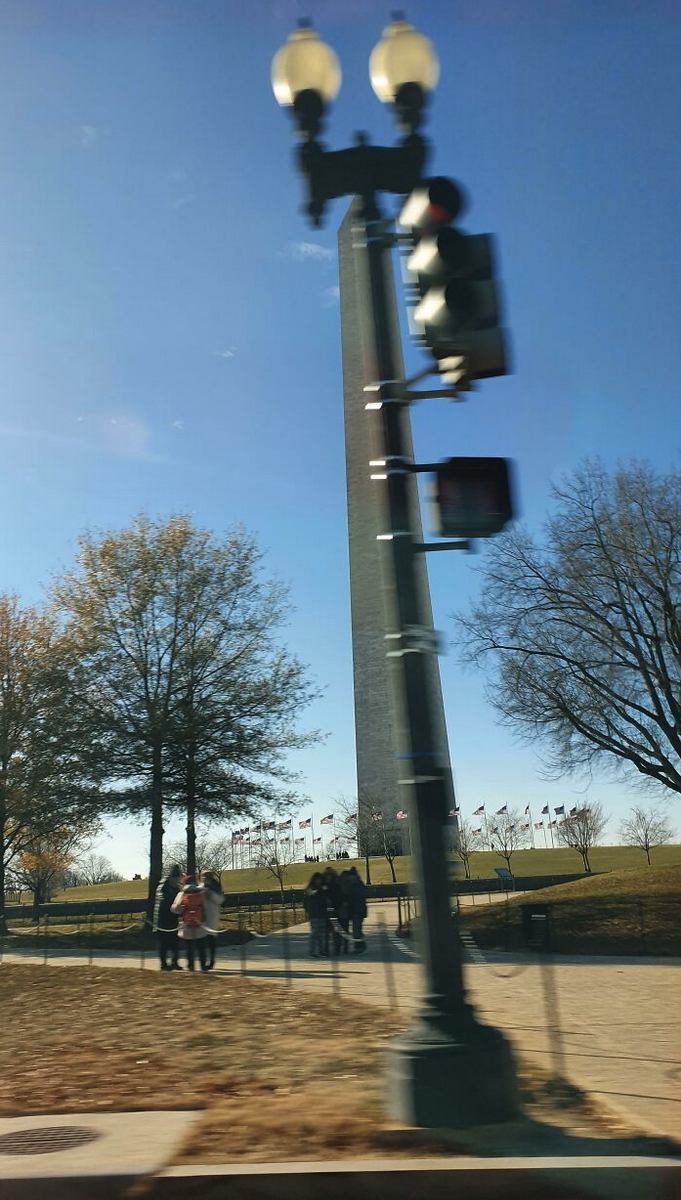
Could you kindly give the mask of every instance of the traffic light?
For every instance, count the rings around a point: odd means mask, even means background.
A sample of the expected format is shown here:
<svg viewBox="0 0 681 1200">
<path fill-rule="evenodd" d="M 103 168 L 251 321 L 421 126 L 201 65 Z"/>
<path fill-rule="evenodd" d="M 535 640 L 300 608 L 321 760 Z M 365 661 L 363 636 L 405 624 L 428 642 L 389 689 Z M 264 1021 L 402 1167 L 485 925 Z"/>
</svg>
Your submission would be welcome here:
<svg viewBox="0 0 681 1200">
<path fill-rule="evenodd" d="M 433 488 L 434 510 L 437 535 L 444 537 L 463 538 L 486 537 L 499 533 L 513 516 L 512 491 L 508 459 L 495 457 L 491 458 L 451 458 L 438 465 Z"/>
<path fill-rule="evenodd" d="M 423 182 L 408 198 L 400 215 L 399 223 L 410 231 L 414 246 L 407 260 L 408 277 L 415 282 L 418 301 L 412 313 L 412 330 L 429 348 L 437 360 L 443 381 L 460 390 L 468 390 L 472 380 L 506 374 L 507 364 L 504 333 L 500 326 L 500 308 L 496 284 L 493 239 L 491 235 L 467 235 L 451 225 L 464 207 L 463 196 L 458 186 L 444 176 Z"/>
</svg>

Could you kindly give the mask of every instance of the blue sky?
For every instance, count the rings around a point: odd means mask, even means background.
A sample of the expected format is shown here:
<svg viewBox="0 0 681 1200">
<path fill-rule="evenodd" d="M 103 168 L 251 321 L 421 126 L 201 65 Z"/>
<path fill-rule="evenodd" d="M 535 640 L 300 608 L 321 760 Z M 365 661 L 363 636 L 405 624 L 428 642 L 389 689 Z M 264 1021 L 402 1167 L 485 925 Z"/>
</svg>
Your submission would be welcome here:
<svg viewBox="0 0 681 1200">
<path fill-rule="evenodd" d="M 269 62 L 300 16 L 308 15 L 340 56 L 345 80 L 324 132 L 328 145 L 340 148 L 361 128 L 386 145 L 395 139 L 391 119 L 369 89 L 367 58 L 389 17 L 389 7 L 369 0 L 259 0 L 255 6 L 226 0 L 5 0 L 0 11 L 0 260 L 0 432 L 4 469 L 0 475 L 2 587 L 38 601 L 51 574 L 70 561 L 81 528 L 123 526 L 135 512 L 191 511 L 198 523 L 220 530 L 240 520 L 259 533 L 271 572 L 290 582 L 296 611 L 285 636 L 326 690 L 309 721 L 329 732 L 325 744 L 296 757 L 318 816 L 355 786 L 340 342 L 335 241 L 345 202 L 332 204 L 321 232 L 305 226 L 290 121 L 274 102 L 269 83 Z M 678 462 L 679 242 L 681 8 L 672 0 L 425 0 L 409 5 L 408 18 L 436 42 L 442 68 L 426 131 L 433 142 L 432 171 L 461 179 L 472 197 L 465 228 L 498 235 L 516 374 L 488 382 L 467 405 L 423 404 L 412 413 L 417 454 L 423 460 L 458 454 L 508 455 L 517 460 L 524 519 L 537 528 L 547 507 L 550 481 L 588 453 L 608 461 L 644 454 L 662 467 Z M 574 803 L 583 780 L 544 781 L 538 756 L 496 725 L 478 677 L 462 674 L 452 652 L 441 663 L 458 797 L 465 814 L 480 804 Z M 436 625 L 451 636 L 449 614 L 475 592 L 475 557 L 441 554 L 429 559 Z M 125 873 L 144 869 L 146 835 L 117 828 L 101 847 Z M 594 781 L 589 794 L 619 815 L 634 795 L 620 784 Z M 422 353 L 407 345 L 407 365 L 417 368 Z"/>
</svg>

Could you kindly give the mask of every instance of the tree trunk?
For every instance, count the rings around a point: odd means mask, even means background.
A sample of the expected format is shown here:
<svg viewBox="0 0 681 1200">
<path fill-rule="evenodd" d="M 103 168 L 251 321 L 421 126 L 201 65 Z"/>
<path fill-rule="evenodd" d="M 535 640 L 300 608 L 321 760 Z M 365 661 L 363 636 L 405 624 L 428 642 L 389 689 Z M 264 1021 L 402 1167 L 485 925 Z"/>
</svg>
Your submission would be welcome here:
<svg viewBox="0 0 681 1200">
<path fill-rule="evenodd" d="M 195 823 L 196 801 L 195 775 L 193 757 L 191 753 L 187 761 L 186 776 L 186 802 L 187 806 L 186 813 L 187 817 L 186 830 L 186 842 L 187 874 L 196 875 L 196 832 Z"/>
<path fill-rule="evenodd" d="M 163 832 L 163 815 L 162 784 L 163 780 L 161 750 L 160 746 L 153 749 L 153 757 L 151 797 L 151 816 L 148 889 L 147 904 L 147 917 L 152 922 L 154 909 L 156 892 L 162 876 Z"/>
<path fill-rule="evenodd" d="M 0 935 L 4 935 L 8 933 L 5 911 L 5 838 L 6 811 L 4 787 L 0 783 Z"/>
<path fill-rule="evenodd" d="M 589 862 L 588 854 L 588 850 L 582 850 L 582 855 L 584 868 L 586 873 L 591 873 L 591 868 Z"/>
<path fill-rule="evenodd" d="M 651 864 L 650 851 L 649 847 L 644 847 L 647 857 L 647 862 L 650 867 Z"/>
<path fill-rule="evenodd" d="M 396 874 L 394 868 L 393 859 L 388 859 L 390 869 L 393 883 L 397 883 Z"/>
</svg>

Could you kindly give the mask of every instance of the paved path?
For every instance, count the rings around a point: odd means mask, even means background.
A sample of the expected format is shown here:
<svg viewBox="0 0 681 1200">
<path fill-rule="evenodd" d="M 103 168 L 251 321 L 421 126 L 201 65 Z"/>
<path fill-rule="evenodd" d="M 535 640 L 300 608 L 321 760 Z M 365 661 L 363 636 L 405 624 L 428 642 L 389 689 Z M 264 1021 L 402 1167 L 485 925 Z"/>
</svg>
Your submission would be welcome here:
<svg viewBox="0 0 681 1200">
<path fill-rule="evenodd" d="M 586 1091 L 595 1094 L 645 1129 L 681 1137 L 681 1036 L 679 1029 L 681 962 L 671 959 L 560 957 L 549 973 L 531 955 L 487 953 L 484 962 L 471 962 L 466 969 L 467 987 L 482 1019 L 502 1028 L 520 1051 L 547 1066 L 555 1066 Z M 248 976 L 283 981 L 328 995 L 351 996 L 366 1003 L 412 1009 L 418 1000 L 419 970 L 409 945 L 381 934 L 381 923 L 391 930 L 395 924 L 390 905 L 372 905 L 367 923 L 369 947 L 367 954 L 343 956 L 337 961 L 308 958 L 306 926 L 297 926 L 287 933 L 253 941 L 245 949 L 245 963 Z M 236 948 L 222 951 L 218 971 L 231 974 L 242 970 L 242 951 Z M 97 965 L 140 966 L 140 956 L 95 953 Z M 60 965 L 84 961 L 82 954 L 50 951 L 49 964 Z M 36 961 L 30 953 L 5 956 L 5 961 Z M 150 967 L 154 961 L 149 955 L 145 966 Z"/>
</svg>

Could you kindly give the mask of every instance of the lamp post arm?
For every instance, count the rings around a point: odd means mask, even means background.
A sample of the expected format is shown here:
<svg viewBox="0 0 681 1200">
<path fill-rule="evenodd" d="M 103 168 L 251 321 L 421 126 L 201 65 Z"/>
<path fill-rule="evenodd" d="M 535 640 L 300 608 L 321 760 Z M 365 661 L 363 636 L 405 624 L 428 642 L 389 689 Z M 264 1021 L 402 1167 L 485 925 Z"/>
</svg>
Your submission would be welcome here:
<svg viewBox="0 0 681 1200">
<path fill-rule="evenodd" d="M 308 200 L 307 212 L 314 227 L 320 226 L 326 203 L 335 198 L 358 195 L 369 197 L 380 191 L 404 196 L 413 189 L 422 177 L 428 149 L 426 140 L 418 133 L 410 133 L 395 147 L 372 146 L 366 143 L 361 134 L 357 146 L 337 151 L 328 151 L 315 139 L 304 142 L 298 153 L 298 167 L 307 181 Z"/>
</svg>

